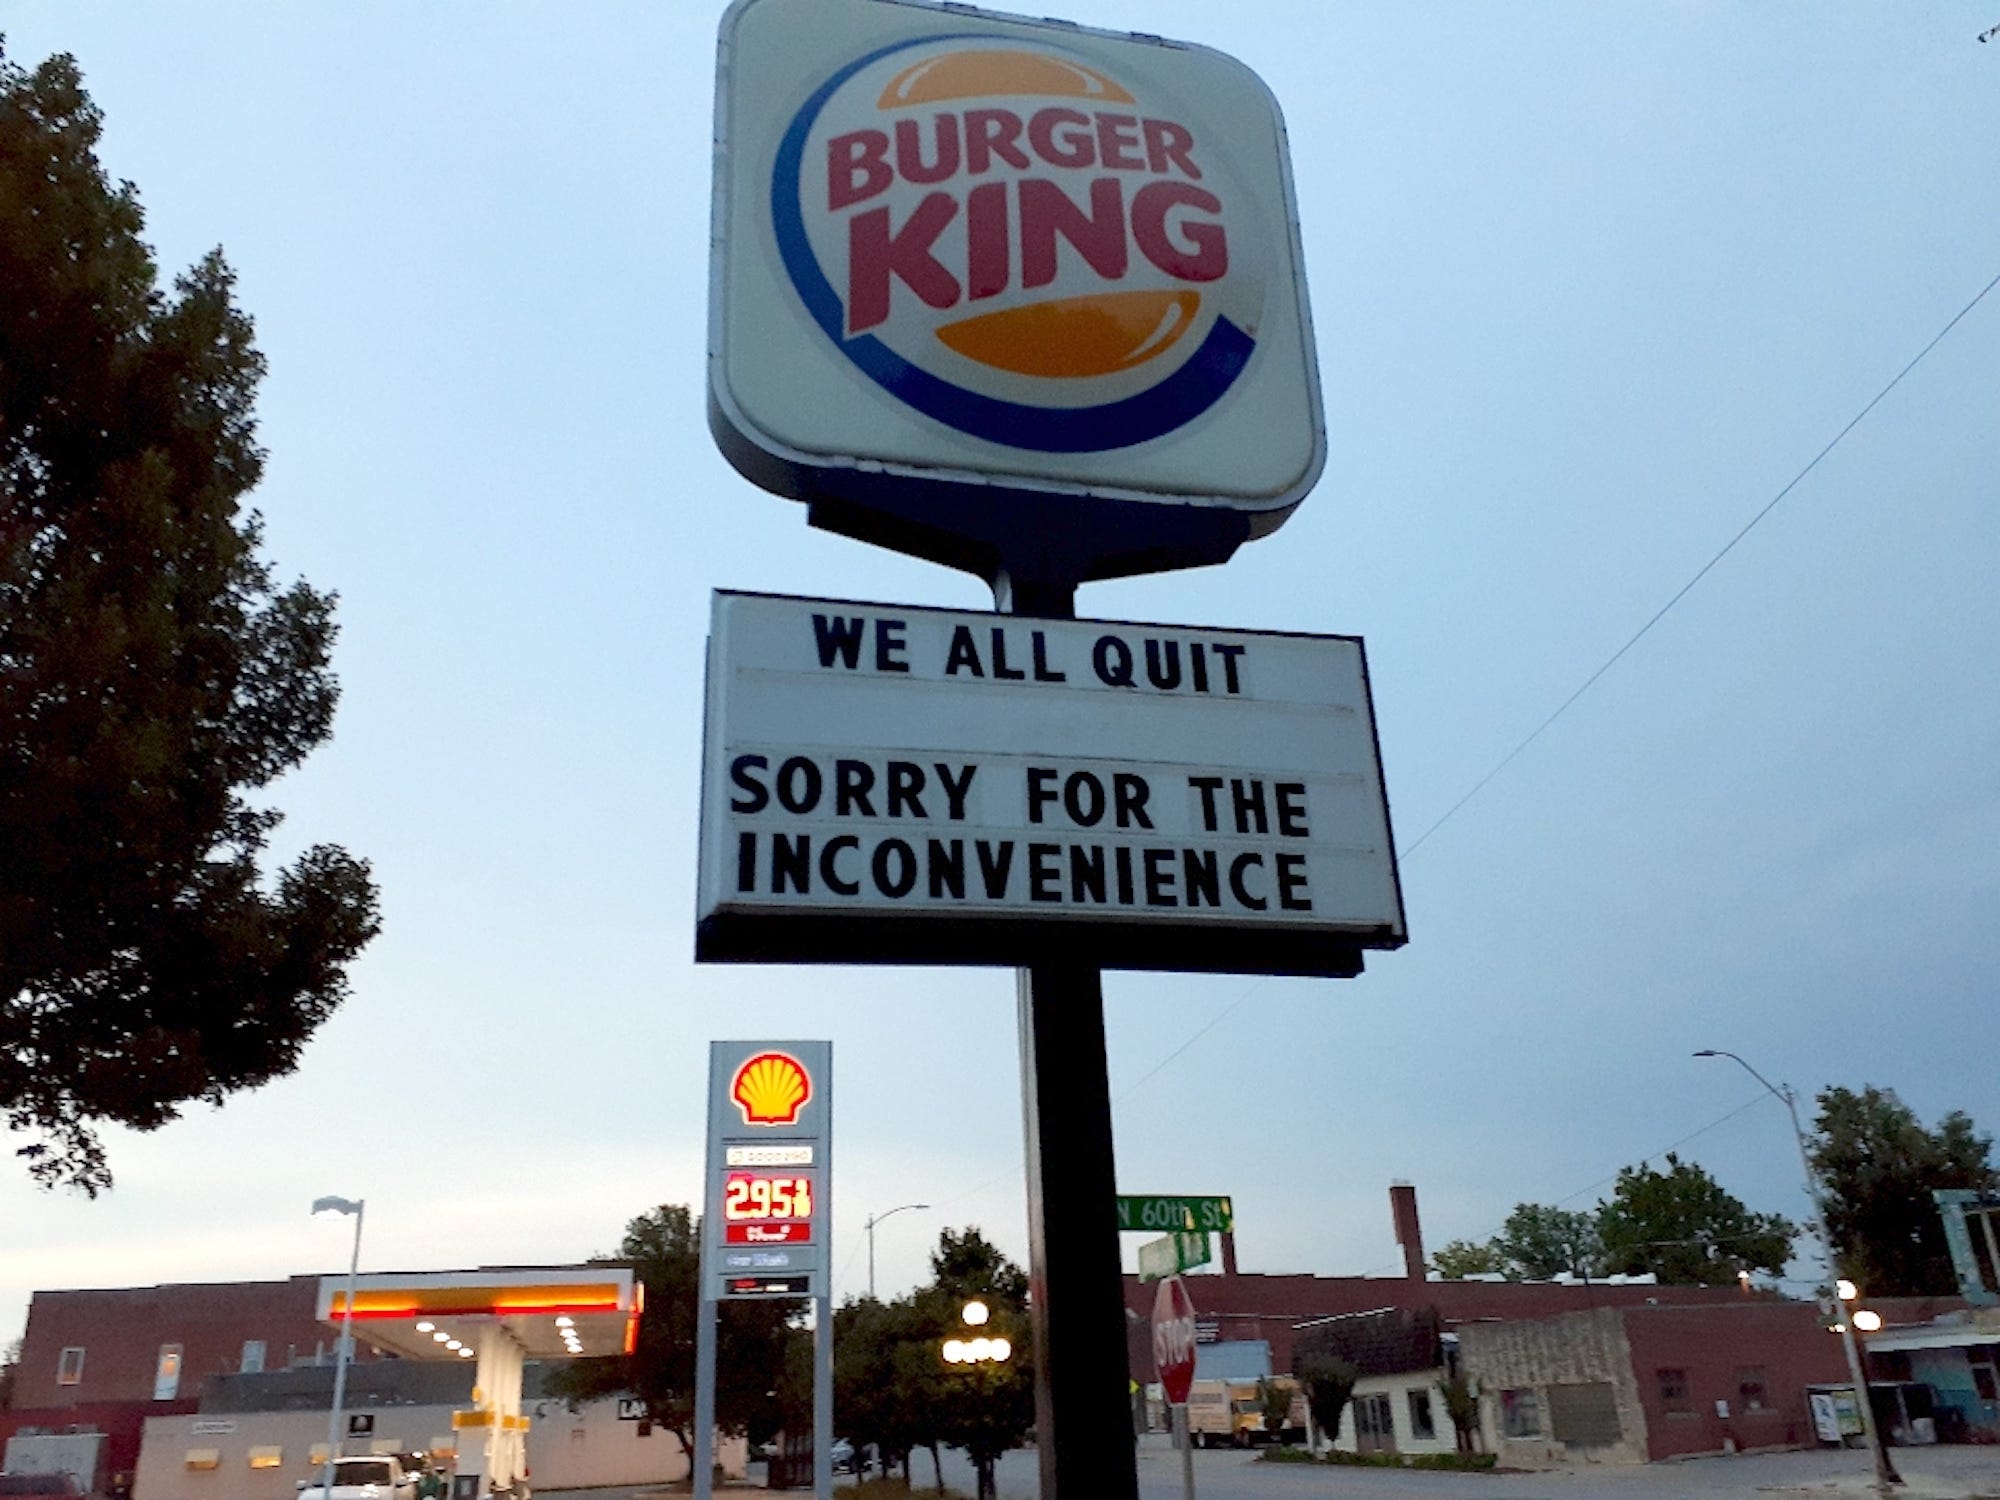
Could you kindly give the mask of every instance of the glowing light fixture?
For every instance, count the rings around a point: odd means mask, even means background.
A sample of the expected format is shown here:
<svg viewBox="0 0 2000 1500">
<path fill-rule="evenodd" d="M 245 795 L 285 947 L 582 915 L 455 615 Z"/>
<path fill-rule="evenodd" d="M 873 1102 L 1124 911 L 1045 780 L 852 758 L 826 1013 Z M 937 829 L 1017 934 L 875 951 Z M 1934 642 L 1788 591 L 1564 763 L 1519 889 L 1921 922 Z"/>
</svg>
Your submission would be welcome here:
<svg viewBox="0 0 2000 1500">
<path fill-rule="evenodd" d="M 1871 1333 L 1879 1331 L 1883 1325 L 1883 1319 L 1879 1313 L 1871 1309 L 1859 1309 L 1852 1316 L 1853 1327 L 1862 1332 Z"/>
<path fill-rule="evenodd" d="M 986 1304 L 976 1299 L 965 1303 L 962 1312 L 963 1321 L 970 1326 L 980 1326 L 986 1324 L 990 1316 L 990 1312 Z"/>
<path fill-rule="evenodd" d="M 421 1321 L 416 1324 L 416 1331 L 420 1333 L 432 1333 L 435 1329 L 434 1323 L 427 1321 Z"/>
</svg>

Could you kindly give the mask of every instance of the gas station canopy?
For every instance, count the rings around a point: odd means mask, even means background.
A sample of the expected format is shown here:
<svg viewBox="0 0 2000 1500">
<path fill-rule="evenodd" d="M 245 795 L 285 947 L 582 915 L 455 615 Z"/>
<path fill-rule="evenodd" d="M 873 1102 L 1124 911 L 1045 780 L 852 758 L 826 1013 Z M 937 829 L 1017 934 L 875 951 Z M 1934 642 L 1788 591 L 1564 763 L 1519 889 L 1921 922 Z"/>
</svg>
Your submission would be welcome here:
<svg viewBox="0 0 2000 1500">
<path fill-rule="evenodd" d="M 355 1337 L 404 1358 L 428 1360 L 474 1359 L 484 1330 L 495 1326 L 504 1327 L 528 1359 L 560 1359 L 622 1354 L 634 1348 L 644 1292 L 628 1267 L 540 1267 L 524 1269 L 374 1274 L 356 1277 L 353 1316 Z M 346 1314 L 347 1276 L 322 1277 L 318 1297 L 319 1319 L 338 1328 Z"/>
</svg>

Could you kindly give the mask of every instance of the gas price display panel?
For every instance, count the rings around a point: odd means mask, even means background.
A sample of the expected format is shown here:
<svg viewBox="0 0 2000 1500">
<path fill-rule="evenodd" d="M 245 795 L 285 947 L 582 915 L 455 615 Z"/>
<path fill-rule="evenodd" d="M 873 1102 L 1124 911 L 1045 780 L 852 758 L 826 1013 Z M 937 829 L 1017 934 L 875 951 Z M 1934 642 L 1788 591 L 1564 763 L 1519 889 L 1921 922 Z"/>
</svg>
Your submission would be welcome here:
<svg viewBox="0 0 2000 1500">
<path fill-rule="evenodd" d="M 791 1169 L 727 1171 L 722 1184 L 721 1218 L 725 1228 L 726 1245 L 798 1245 L 812 1243 L 818 1195 L 814 1172 Z"/>
</svg>

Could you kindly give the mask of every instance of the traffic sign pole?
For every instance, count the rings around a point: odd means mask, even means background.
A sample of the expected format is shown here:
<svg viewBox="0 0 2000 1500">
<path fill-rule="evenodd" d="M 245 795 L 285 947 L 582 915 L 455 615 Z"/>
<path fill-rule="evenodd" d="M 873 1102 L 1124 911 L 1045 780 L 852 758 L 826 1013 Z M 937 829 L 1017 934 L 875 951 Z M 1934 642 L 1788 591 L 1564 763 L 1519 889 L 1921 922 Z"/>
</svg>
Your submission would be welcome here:
<svg viewBox="0 0 2000 1500">
<path fill-rule="evenodd" d="M 1017 971 L 1030 1236 L 1030 1277 L 1036 1363 L 1037 1442 L 1043 1500 L 1137 1500 L 1136 1445 L 1114 1437 L 1132 1424 L 1125 1396 L 1129 1381 L 1101 976 L 1097 966 L 1051 958 Z M 1058 619 L 1074 619 L 1074 583 L 1032 586 L 1001 572 L 993 586 L 1000 613 Z"/>
<path fill-rule="evenodd" d="M 1195 1494 L 1194 1468 L 1192 1454 L 1193 1448 L 1189 1423 L 1189 1407 L 1184 1401 L 1171 1407 L 1172 1420 L 1176 1441 L 1181 1453 L 1181 1460 L 1184 1500 L 1194 1500 Z"/>
</svg>

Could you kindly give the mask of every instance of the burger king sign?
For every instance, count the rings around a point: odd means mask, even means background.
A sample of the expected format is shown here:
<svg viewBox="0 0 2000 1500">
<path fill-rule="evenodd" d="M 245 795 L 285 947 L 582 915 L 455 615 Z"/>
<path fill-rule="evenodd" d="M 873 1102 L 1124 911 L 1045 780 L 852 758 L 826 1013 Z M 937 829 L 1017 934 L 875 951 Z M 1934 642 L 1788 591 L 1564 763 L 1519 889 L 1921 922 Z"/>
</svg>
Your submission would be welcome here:
<svg viewBox="0 0 2000 1500">
<path fill-rule="evenodd" d="M 736 0 L 722 26 L 710 369 L 711 421 L 725 454 L 759 484 L 815 502 L 815 521 L 952 563 L 992 571 L 1025 545 L 1081 578 L 1221 559 L 1242 539 L 1274 529 L 1317 479 L 1325 449 L 1282 125 L 1268 90 L 1242 65 L 1206 49 L 904 0 Z"/>
</svg>

